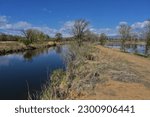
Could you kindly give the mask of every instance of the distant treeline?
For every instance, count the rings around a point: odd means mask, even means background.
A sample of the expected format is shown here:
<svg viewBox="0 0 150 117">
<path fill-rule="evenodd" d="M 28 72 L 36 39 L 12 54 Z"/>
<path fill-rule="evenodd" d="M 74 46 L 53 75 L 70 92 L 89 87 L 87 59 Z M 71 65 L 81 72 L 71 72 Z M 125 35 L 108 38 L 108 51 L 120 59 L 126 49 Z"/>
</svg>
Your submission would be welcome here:
<svg viewBox="0 0 150 117">
<path fill-rule="evenodd" d="M 136 42 L 140 40 L 141 42 L 141 40 L 145 42 L 148 48 L 150 48 L 150 20 L 147 20 L 147 23 L 143 30 L 137 33 L 137 32 L 135 33 L 130 25 L 126 24 L 120 24 L 118 28 L 119 36 L 115 39 L 106 35 L 105 33 L 98 34 L 93 32 L 89 29 L 89 22 L 83 19 L 78 19 L 80 20 L 75 20 L 74 24 L 70 30 L 71 34 L 72 34 L 72 38 L 64 38 L 62 33 L 58 32 L 57 31 L 54 37 L 51 37 L 43 32 L 36 29 L 29 29 L 20 31 L 22 35 L 21 36 L 17 36 L 2 34 L 0 34 L 0 41 L 20 41 L 25 42 L 23 43 L 27 45 L 36 42 L 49 40 L 54 41 L 60 41 L 74 40 L 81 46 L 83 41 L 95 42 L 99 42 L 101 45 L 105 45 L 105 43 L 109 40 L 116 42 L 120 41 L 123 48 L 128 41 Z M 144 32 L 142 37 L 138 35 Z"/>
<path fill-rule="evenodd" d="M 0 41 L 16 41 L 26 44 L 24 45 L 29 45 L 33 43 L 46 41 L 50 41 L 59 42 L 63 40 L 63 41 L 67 41 L 71 39 L 69 38 L 63 38 L 62 34 L 61 33 L 57 33 L 56 32 L 55 37 L 51 37 L 43 32 L 35 29 L 29 29 L 27 30 L 23 30 L 19 31 L 21 32 L 21 35 L 12 35 L 1 33 L 0 36 Z"/>
<path fill-rule="evenodd" d="M 21 31 L 22 35 L 13 35 L 2 33 L 0 33 L 0 41 L 24 41 L 22 40 L 30 41 L 32 44 L 32 42 L 41 41 L 62 41 L 62 39 L 65 41 L 67 41 L 71 39 L 73 37 L 62 37 L 64 36 L 60 33 L 56 33 L 55 36 L 56 37 L 51 37 L 48 35 L 38 30 L 33 29 L 29 29 L 27 30 L 23 30 Z"/>
<path fill-rule="evenodd" d="M 0 41 L 18 41 L 24 38 L 21 36 L 13 35 L 9 35 L 2 33 L 4 34 L 0 34 Z"/>
</svg>

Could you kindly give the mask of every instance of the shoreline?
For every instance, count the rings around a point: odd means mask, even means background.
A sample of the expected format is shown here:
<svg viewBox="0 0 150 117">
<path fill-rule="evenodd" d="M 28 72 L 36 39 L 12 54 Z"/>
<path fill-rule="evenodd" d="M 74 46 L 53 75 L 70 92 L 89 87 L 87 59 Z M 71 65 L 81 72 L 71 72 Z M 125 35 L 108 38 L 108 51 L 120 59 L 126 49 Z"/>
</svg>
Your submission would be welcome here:
<svg viewBox="0 0 150 117">
<path fill-rule="evenodd" d="M 117 99 L 125 100 L 130 99 L 128 100 L 139 99 L 150 99 L 150 60 L 133 54 L 129 54 L 118 51 L 100 46 L 90 46 L 85 46 L 79 49 L 78 47 L 72 49 L 78 52 L 74 55 L 76 55 L 76 59 L 72 61 L 67 65 L 67 71 L 58 70 L 54 71 L 52 75 L 51 80 L 46 87 L 42 91 L 41 96 L 40 94 L 39 99 L 45 100 L 70 99 L 102 99 L 106 100 Z"/>
<path fill-rule="evenodd" d="M 40 43 L 34 43 L 28 46 L 27 46 L 20 42 L 13 42 L 12 44 L 15 43 L 17 43 L 17 45 L 16 45 L 13 47 L 12 47 L 11 42 L 8 42 L 9 43 L 7 47 L 1 47 L 0 50 L 0 56 L 7 55 L 7 54 L 11 54 L 21 52 L 23 52 L 27 50 L 33 50 L 41 48 L 47 48 L 55 46 L 60 44 L 62 43 L 57 42 L 53 42 L 49 41 L 51 42 L 42 42 L 42 44 Z M 0 44 L 7 43 L 7 42 L 0 42 Z"/>
</svg>

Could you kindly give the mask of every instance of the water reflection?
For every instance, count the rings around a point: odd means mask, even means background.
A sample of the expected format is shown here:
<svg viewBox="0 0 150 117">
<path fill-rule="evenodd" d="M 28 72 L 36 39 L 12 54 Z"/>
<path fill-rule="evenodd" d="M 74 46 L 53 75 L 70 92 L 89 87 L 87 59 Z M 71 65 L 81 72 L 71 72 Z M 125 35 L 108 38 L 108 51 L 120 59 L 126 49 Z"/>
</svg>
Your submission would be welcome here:
<svg viewBox="0 0 150 117">
<path fill-rule="evenodd" d="M 145 55 L 150 56 L 150 46 L 146 45 L 145 48 Z"/>
<path fill-rule="evenodd" d="M 10 64 L 12 59 L 22 60 L 20 59 L 22 59 L 22 55 L 20 55 L 19 53 L 17 54 L 10 55 L 0 56 L 0 66 L 9 66 L 9 64 Z"/>
<path fill-rule="evenodd" d="M 43 49 L 29 50 L 23 53 L 23 57 L 26 61 L 30 61 L 31 62 L 33 58 L 39 56 L 41 54 L 47 53 L 45 54 L 47 54 L 49 50 L 48 48 L 43 48 Z"/>
<path fill-rule="evenodd" d="M 9 64 L 9 60 L 4 58 L 3 56 L 1 59 L 0 57 L 0 66 L 8 66 Z"/>
<path fill-rule="evenodd" d="M 40 56 L 42 53 L 42 55 L 47 54 L 49 54 L 47 53 L 51 50 L 55 50 L 56 53 L 61 55 L 64 50 L 65 48 L 67 48 L 62 45 L 57 45 L 57 46 L 50 48 L 37 49 L 33 50 L 29 50 L 23 53 L 23 57 L 25 61 L 31 62 L 33 59 L 34 58 Z"/>
<path fill-rule="evenodd" d="M 39 49 L 35 50 L 31 50 L 14 54 L 7 55 L 3 56 L 0 56 L 0 99 L 27 99 L 28 95 L 27 85 L 27 81 L 29 86 L 30 92 L 31 94 L 41 90 L 42 85 L 46 83 L 49 78 L 49 77 L 54 70 L 59 69 L 64 69 L 65 71 L 65 63 L 62 55 L 64 54 L 62 53 L 66 53 L 67 47 L 68 46 L 58 46 L 56 47 Z"/>
<path fill-rule="evenodd" d="M 139 54 L 147 56 L 150 56 L 150 47 L 145 46 L 147 45 L 137 44 L 125 44 L 124 46 L 120 46 L 122 45 L 118 43 L 114 44 L 116 43 L 113 44 L 113 43 L 106 45 L 107 47 L 121 49 L 121 50 L 126 52 Z"/>
<path fill-rule="evenodd" d="M 55 47 L 56 53 L 60 54 L 61 52 L 62 54 L 62 45 L 58 45 Z"/>
</svg>

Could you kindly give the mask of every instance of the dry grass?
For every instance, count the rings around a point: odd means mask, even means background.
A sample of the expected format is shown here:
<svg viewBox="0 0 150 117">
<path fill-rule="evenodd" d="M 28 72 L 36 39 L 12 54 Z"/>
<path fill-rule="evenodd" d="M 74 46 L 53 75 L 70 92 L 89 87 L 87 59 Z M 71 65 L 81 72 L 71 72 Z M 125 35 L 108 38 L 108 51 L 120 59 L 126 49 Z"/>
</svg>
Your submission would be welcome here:
<svg viewBox="0 0 150 117">
<path fill-rule="evenodd" d="M 39 42 L 31 44 L 27 46 L 20 42 L 14 41 L 3 41 L 5 42 L 1 41 L 0 44 L 0 55 L 4 55 L 4 54 L 16 52 L 23 51 L 29 49 L 35 49 L 49 47 L 57 45 L 55 44 L 59 44 L 60 43 L 50 42 L 52 41 L 48 42 L 47 41 L 45 42 Z"/>
<path fill-rule="evenodd" d="M 56 45 L 56 43 L 54 42 L 38 42 L 36 43 L 31 44 L 27 47 L 31 48 L 35 48 L 36 49 L 40 48 L 49 47 Z M 58 44 L 58 43 L 57 42 L 57 44 Z"/>
<path fill-rule="evenodd" d="M 4 51 L 7 52 L 12 50 L 13 51 L 14 50 L 25 49 L 26 47 L 23 43 L 12 41 L 8 41 L 4 42 L 0 42 L 0 52 Z"/>
<path fill-rule="evenodd" d="M 97 84 L 94 90 L 93 89 L 93 94 L 95 95 L 90 95 L 88 94 L 81 97 L 79 98 L 82 99 L 101 99 L 108 100 L 106 99 L 113 100 L 134 100 L 132 99 L 137 100 L 135 99 L 139 100 L 150 99 L 150 90 L 141 84 L 139 83 L 126 83 L 117 81 L 109 80 L 109 81 L 105 83 L 100 85 L 101 84 Z"/>
<path fill-rule="evenodd" d="M 58 70 L 54 71 L 49 82 L 45 85 L 44 84 L 43 89 L 40 95 L 37 95 L 36 99 L 46 100 L 55 99 L 64 99 L 65 97 L 65 91 L 63 90 L 59 90 L 61 89 L 60 86 L 61 84 L 65 85 L 63 84 L 65 81 L 64 82 L 65 78 L 65 72 L 61 70 Z"/>
<path fill-rule="evenodd" d="M 54 77 L 55 81 L 54 82 L 60 79 L 61 79 L 57 85 L 51 85 L 54 89 L 58 89 L 55 91 L 55 98 L 41 98 L 44 99 L 150 99 L 150 60 L 145 58 L 130 54 L 126 53 L 123 53 L 117 50 L 106 48 L 99 46 L 93 47 L 95 46 L 91 45 L 85 44 L 87 45 L 80 47 L 75 46 L 77 45 L 72 45 L 70 51 L 67 55 L 66 59 L 68 63 L 67 70 L 64 76 L 63 77 L 59 76 L 59 79 Z M 49 92 L 51 91 L 46 90 Z"/>
</svg>

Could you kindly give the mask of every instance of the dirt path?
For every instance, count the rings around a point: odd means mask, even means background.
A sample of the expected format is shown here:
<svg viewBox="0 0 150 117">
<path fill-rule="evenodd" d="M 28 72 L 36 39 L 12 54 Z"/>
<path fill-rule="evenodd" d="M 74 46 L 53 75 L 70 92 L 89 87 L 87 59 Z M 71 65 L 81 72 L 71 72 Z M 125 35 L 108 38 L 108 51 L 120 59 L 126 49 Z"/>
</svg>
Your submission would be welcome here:
<svg viewBox="0 0 150 117">
<path fill-rule="evenodd" d="M 150 82 L 150 59 L 147 58 L 147 59 L 143 57 L 138 56 L 131 54 L 120 52 L 119 50 L 106 48 L 99 46 L 96 47 L 101 50 L 103 53 L 107 53 L 107 55 L 109 51 L 109 55 L 112 56 L 112 59 L 124 60 L 129 62 L 128 64 L 136 71 L 140 73 L 143 77 L 141 78 L 148 79 Z"/>
<path fill-rule="evenodd" d="M 108 62 L 109 65 L 114 64 L 114 65 L 113 69 L 110 69 L 102 75 L 104 75 L 104 78 L 109 79 L 108 81 L 102 84 L 103 83 L 97 83 L 97 84 L 92 94 L 82 96 L 81 99 L 150 99 L 150 60 L 147 58 L 145 58 L 138 56 L 126 53 L 123 53 L 118 50 L 106 48 L 99 46 L 95 47 L 97 48 L 99 52 L 98 57 L 99 55 L 99 59 L 103 57 L 106 61 L 110 61 L 110 63 Z M 117 68 L 118 66 L 118 70 Z"/>
</svg>

